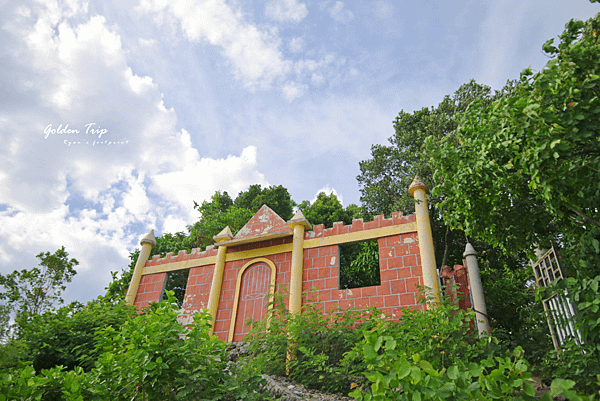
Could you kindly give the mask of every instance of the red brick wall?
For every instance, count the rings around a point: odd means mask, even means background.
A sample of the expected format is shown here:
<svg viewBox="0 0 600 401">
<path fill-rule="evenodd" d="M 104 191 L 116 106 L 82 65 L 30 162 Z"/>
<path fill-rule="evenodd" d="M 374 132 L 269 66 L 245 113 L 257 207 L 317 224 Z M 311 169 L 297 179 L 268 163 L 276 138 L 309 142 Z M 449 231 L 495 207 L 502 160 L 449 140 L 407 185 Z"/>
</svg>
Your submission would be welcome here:
<svg viewBox="0 0 600 401">
<path fill-rule="evenodd" d="M 208 301 L 214 268 L 214 264 L 195 267 L 190 268 L 183 305 L 183 312 L 181 318 L 190 320 L 184 320 L 191 322 L 195 312 L 208 307 Z"/>
<path fill-rule="evenodd" d="M 339 245 L 332 245 L 304 250 L 303 291 L 316 290 L 318 294 L 318 300 L 326 313 L 338 308 L 345 309 L 352 307 L 364 309 L 374 305 L 391 318 L 400 318 L 402 307 L 421 307 L 417 304 L 418 292 L 416 285 L 422 285 L 422 277 L 417 232 L 378 238 L 381 285 L 351 289 L 339 289 Z M 214 332 L 221 340 L 227 340 L 231 321 L 237 278 L 240 270 L 251 258 L 226 262 Z M 385 219 L 383 215 L 375 216 L 373 221 L 367 222 L 356 220 L 350 225 L 335 222 L 332 228 L 326 228 L 322 225 L 316 225 L 314 229 L 305 233 L 306 240 L 403 224 L 416 221 L 415 215 L 405 216 L 400 213 L 393 213 L 392 217 Z M 191 268 L 183 307 L 188 314 L 207 306 L 214 267 L 214 264 Z M 143 276 L 135 304 L 143 307 L 152 301 L 158 301 L 165 277 L 164 273 Z M 275 263 L 276 269 L 276 290 L 289 289 L 291 262 L 291 251 L 263 257 Z M 198 259 L 216 255 L 217 251 L 216 247 L 209 247 L 205 252 L 195 248 L 190 255 L 183 251 L 179 252 L 177 256 L 168 253 L 165 258 L 155 257 L 146 263 L 146 267 L 192 259 Z M 226 252 L 230 253 L 292 243 L 292 236 L 282 238 L 229 247 Z M 314 293 L 303 298 L 303 303 L 315 302 Z"/>
<path fill-rule="evenodd" d="M 385 314 L 393 318 L 399 318 L 403 307 L 417 306 L 418 290 L 415 285 L 422 285 L 422 271 L 420 262 L 417 233 L 408 233 L 378 239 L 381 285 L 349 289 L 339 289 L 339 246 L 335 245 L 309 249 L 304 249 L 304 262 L 303 291 L 316 290 L 317 296 L 310 294 L 303 298 L 303 304 L 319 301 L 325 313 L 338 309 L 354 308 L 367 309 L 372 306 L 379 308 Z"/>
<path fill-rule="evenodd" d="M 156 273 L 142 276 L 134 304 L 140 308 L 147 306 L 150 302 L 158 302 L 162 293 L 163 288 L 166 275 L 166 273 Z"/>
</svg>

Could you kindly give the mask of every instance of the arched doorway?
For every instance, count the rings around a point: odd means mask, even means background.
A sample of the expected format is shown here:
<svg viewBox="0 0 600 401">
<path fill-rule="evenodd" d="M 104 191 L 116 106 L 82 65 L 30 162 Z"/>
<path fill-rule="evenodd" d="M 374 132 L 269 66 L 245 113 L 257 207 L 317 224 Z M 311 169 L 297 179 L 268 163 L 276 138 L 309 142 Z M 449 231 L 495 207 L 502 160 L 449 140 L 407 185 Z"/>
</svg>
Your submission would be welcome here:
<svg viewBox="0 0 600 401">
<path fill-rule="evenodd" d="M 246 334 L 250 331 L 251 327 L 245 325 L 246 320 L 258 321 L 264 318 L 267 312 L 269 300 L 267 296 L 273 294 L 273 287 L 275 283 L 275 266 L 273 262 L 265 258 L 258 258 L 247 263 L 243 266 L 238 275 L 232 320 L 230 326 L 229 341 L 242 341 Z"/>
</svg>

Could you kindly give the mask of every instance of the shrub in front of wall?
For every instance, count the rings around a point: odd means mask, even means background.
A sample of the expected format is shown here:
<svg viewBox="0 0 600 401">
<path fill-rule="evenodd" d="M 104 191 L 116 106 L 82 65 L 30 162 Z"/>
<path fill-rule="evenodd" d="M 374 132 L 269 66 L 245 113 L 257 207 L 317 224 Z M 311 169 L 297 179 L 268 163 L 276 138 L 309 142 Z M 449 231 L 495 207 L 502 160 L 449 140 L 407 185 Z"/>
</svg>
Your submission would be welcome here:
<svg viewBox="0 0 600 401">
<path fill-rule="evenodd" d="M 319 302 L 305 305 L 301 314 L 291 315 L 285 306 L 285 294 L 277 293 L 274 298 L 273 307 L 263 321 L 255 323 L 247 339 L 250 343 L 248 356 L 241 361 L 248 369 L 272 375 L 285 376 L 312 389 L 342 394 L 347 394 L 350 390 L 350 380 L 341 366 L 344 356 L 362 337 L 361 327 L 369 322 L 368 314 L 357 310 L 337 311 L 331 314 L 324 314 Z"/>
</svg>

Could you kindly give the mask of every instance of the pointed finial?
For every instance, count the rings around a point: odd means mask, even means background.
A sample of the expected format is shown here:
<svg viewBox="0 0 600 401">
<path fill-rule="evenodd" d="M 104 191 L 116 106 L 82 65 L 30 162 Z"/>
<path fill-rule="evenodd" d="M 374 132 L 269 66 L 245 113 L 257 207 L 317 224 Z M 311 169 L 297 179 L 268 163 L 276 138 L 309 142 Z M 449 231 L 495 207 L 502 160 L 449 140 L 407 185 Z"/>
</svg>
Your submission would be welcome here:
<svg viewBox="0 0 600 401">
<path fill-rule="evenodd" d="M 409 194 L 413 197 L 414 197 L 414 192 L 418 189 L 422 189 L 427 193 L 429 192 L 429 188 L 423 183 L 418 175 L 416 175 L 413 181 L 409 187 L 408 190 Z"/>
<path fill-rule="evenodd" d="M 468 256 L 473 255 L 477 256 L 477 253 L 471 244 L 469 242 L 466 244 L 465 251 L 463 254 L 463 257 L 467 257 Z"/>
<path fill-rule="evenodd" d="M 213 237 L 213 240 L 218 243 L 218 242 L 222 242 L 227 241 L 233 239 L 233 236 L 229 227 L 230 226 L 226 226 L 223 230 Z"/>
<path fill-rule="evenodd" d="M 156 240 L 154 234 L 154 230 L 152 230 L 140 241 L 140 245 L 142 245 L 145 243 L 151 244 L 153 247 L 156 246 Z"/>
<path fill-rule="evenodd" d="M 310 230 L 312 229 L 312 225 L 311 224 L 305 217 L 300 209 L 296 212 L 296 213 L 292 218 L 292 219 L 287 222 L 290 227 L 292 228 L 296 225 L 302 224 L 301 225 Z"/>
</svg>

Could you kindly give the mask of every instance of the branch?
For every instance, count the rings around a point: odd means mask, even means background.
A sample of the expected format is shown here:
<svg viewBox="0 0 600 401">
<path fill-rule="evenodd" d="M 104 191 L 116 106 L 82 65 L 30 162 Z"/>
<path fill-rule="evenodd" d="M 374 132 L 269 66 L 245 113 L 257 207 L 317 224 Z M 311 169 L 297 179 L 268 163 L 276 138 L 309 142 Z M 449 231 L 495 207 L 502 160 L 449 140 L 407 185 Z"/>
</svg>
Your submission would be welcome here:
<svg viewBox="0 0 600 401">
<path fill-rule="evenodd" d="M 443 266 L 447 265 L 449 256 L 449 250 L 450 252 L 449 245 L 449 235 L 450 231 L 449 226 L 446 226 L 446 231 L 444 239 L 445 244 L 444 253 L 441 266 Z"/>
<path fill-rule="evenodd" d="M 568 207 L 568 209 L 572 211 L 582 218 L 586 221 L 590 223 L 595 225 L 600 226 L 600 221 L 597 220 L 577 210 L 572 207 Z"/>
</svg>

